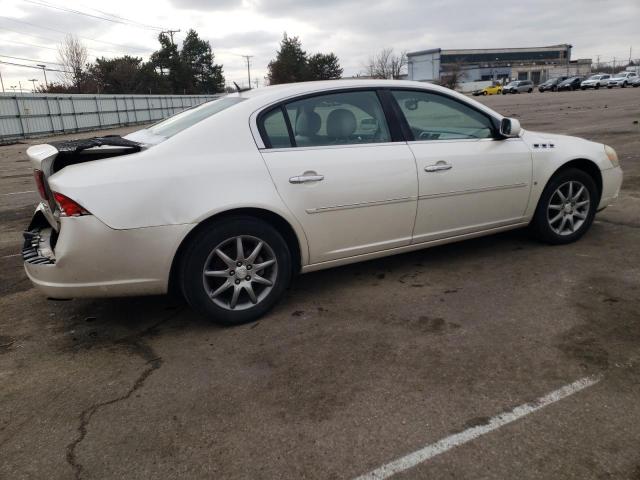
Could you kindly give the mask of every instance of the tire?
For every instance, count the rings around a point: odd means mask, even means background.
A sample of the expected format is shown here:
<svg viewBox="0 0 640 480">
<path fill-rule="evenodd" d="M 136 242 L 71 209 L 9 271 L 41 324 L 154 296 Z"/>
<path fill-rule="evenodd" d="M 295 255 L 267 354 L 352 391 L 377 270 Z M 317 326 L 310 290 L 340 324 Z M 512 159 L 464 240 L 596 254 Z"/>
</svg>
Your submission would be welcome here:
<svg viewBox="0 0 640 480">
<path fill-rule="evenodd" d="M 535 237 L 543 242 L 554 245 L 566 244 L 574 242 L 581 238 L 589 229 L 593 221 L 600 196 L 593 178 L 582 170 L 574 168 L 567 168 L 556 173 L 548 182 L 539 200 L 534 217 L 530 224 L 530 228 Z M 557 192 L 563 193 L 568 201 L 569 197 L 569 183 L 571 183 L 572 192 L 575 197 L 573 206 L 565 207 Z M 575 209 L 569 214 L 564 208 Z M 585 200 L 588 200 L 588 204 L 584 205 Z"/>
<path fill-rule="evenodd" d="M 557 86 L 554 86 L 550 89 L 554 92 L 557 92 Z"/>
<path fill-rule="evenodd" d="M 533 90 L 531 87 L 528 91 L 528 93 L 532 93 L 533 91 Z"/>
<path fill-rule="evenodd" d="M 489 94 L 485 91 L 483 91 L 482 94 L 483 96 L 487 96 Z"/>
<path fill-rule="evenodd" d="M 600 86 L 599 84 L 596 84 L 594 88 L 597 90 L 601 87 Z"/>
<path fill-rule="evenodd" d="M 627 84 L 626 80 L 625 83 L 624 81 L 621 87 L 623 88 L 626 88 Z"/>
<path fill-rule="evenodd" d="M 581 90 L 586 90 L 586 87 L 581 87 L 580 86 Z"/>
<path fill-rule="evenodd" d="M 610 89 L 613 87 L 608 85 L 607 88 Z"/>
<path fill-rule="evenodd" d="M 227 326 L 238 325 L 256 320 L 269 311 L 283 295 L 290 282 L 292 274 L 292 258 L 287 243 L 276 229 L 262 220 L 245 216 L 238 216 L 221 220 L 198 232 L 187 245 L 180 268 L 180 283 L 184 297 L 189 305 L 197 312 L 213 322 Z M 238 254 L 238 237 L 242 246 L 242 255 Z M 254 268 L 267 264 L 263 269 Z M 261 247 L 256 249 L 261 241 Z"/>
</svg>

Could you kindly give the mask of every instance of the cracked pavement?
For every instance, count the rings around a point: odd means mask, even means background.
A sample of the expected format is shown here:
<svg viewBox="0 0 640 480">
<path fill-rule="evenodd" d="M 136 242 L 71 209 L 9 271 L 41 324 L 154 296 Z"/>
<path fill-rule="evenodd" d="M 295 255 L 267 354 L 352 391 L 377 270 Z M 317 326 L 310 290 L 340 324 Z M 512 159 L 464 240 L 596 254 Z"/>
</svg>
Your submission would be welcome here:
<svg viewBox="0 0 640 480">
<path fill-rule="evenodd" d="M 525 128 L 583 136 L 612 145 L 619 154 L 626 175 L 619 203 L 599 214 L 590 232 L 578 243 L 560 248 L 541 245 L 517 231 L 298 277 L 282 303 L 260 322 L 236 328 L 220 328 L 206 323 L 181 304 L 165 297 L 48 301 L 32 288 L 21 267 L 20 233 L 29 220 L 36 200 L 34 187 L 21 143 L 0 148 L 0 478 L 17 479 L 205 478 L 254 479 L 289 478 L 348 479 L 390 461 L 588 375 L 602 374 L 601 383 L 400 474 L 396 478 L 507 479 L 640 479 L 640 127 L 640 89 L 481 97 L 482 101 L 506 115 L 518 116 Z"/>
</svg>

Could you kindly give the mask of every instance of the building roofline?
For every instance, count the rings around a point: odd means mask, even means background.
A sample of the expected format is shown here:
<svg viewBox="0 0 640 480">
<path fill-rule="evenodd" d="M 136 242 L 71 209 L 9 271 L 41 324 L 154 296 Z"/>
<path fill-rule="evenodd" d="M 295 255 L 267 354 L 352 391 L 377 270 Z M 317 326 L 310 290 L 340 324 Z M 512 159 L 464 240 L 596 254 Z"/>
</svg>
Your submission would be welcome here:
<svg viewBox="0 0 640 480">
<path fill-rule="evenodd" d="M 429 49 L 412 52 L 408 52 L 406 56 L 414 56 L 435 53 L 445 54 L 460 53 L 465 54 L 494 52 L 515 51 L 519 51 L 523 52 L 530 51 L 554 49 L 561 48 L 572 48 L 572 44 L 565 43 L 563 44 L 549 45 L 545 46 L 523 47 L 487 48 L 481 49 L 443 49 L 439 48 Z"/>
<path fill-rule="evenodd" d="M 410 56 L 422 55 L 424 54 L 437 53 L 441 52 L 441 48 L 433 48 L 435 49 L 430 49 L 412 52 L 407 52 L 407 57 Z"/>
</svg>

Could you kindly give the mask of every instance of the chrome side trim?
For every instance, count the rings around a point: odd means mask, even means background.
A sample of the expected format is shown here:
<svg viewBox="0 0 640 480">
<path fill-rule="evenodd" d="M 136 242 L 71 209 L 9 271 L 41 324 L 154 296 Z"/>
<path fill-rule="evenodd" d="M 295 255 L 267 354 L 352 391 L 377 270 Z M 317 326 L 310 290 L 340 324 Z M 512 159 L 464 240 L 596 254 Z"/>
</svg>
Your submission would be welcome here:
<svg viewBox="0 0 640 480">
<path fill-rule="evenodd" d="M 528 187 L 528 183 L 519 183 L 517 184 L 505 185 L 501 186 L 480 188 L 478 189 L 472 189 L 459 191 L 447 192 L 432 194 L 419 195 L 418 200 L 428 199 L 470 194 L 479 193 L 509 189 Z"/>
<path fill-rule="evenodd" d="M 305 210 L 307 214 L 313 214 L 326 212 L 331 211 L 343 210 L 390 204 L 400 203 L 412 201 L 416 201 L 416 197 L 403 197 L 399 198 L 384 200 L 367 202 L 363 202 L 351 204 L 347 204 L 314 208 L 310 208 Z"/>
<path fill-rule="evenodd" d="M 428 248 L 434 246 L 452 243 L 491 234 L 523 227 L 529 224 L 529 220 L 508 225 L 465 234 L 448 237 L 410 245 L 363 254 L 353 256 L 339 259 L 316 263 L 309 264 L 302 267 L 301 272 L 302 274 L 329 268 L 388 256 Z"/>
</svg>

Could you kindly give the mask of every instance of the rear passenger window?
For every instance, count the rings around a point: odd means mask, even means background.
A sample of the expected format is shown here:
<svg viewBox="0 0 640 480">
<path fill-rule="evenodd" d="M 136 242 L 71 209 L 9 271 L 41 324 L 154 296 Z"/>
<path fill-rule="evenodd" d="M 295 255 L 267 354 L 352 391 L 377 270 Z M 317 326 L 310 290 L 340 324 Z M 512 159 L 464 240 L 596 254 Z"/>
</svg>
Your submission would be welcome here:
<svg viewBox="0 0 640 480">
<path fill-rule="evenodd" d="M 356 91 L 321 95 L 289 103 L 285 108 L 296 146 L 302 147 L 359 144 L 390 142 L 391 138 L 383 110 L 375 91 Z M 263 119 L 263 130 L 272 148 L 291 147 L 289 136 L 285 137 L 286 125 L 280 108 L 266 115 Z"/>
<path fill-rule="evenodd" d="M 271 148 L 287 148 L 292 146 L 291 143 L 288 130 L 284 116 L 280 108 L 277 108 L 264 116 L 262 123 L 264 133 L 269 141 L 264 143 Z"/>
</svg>

